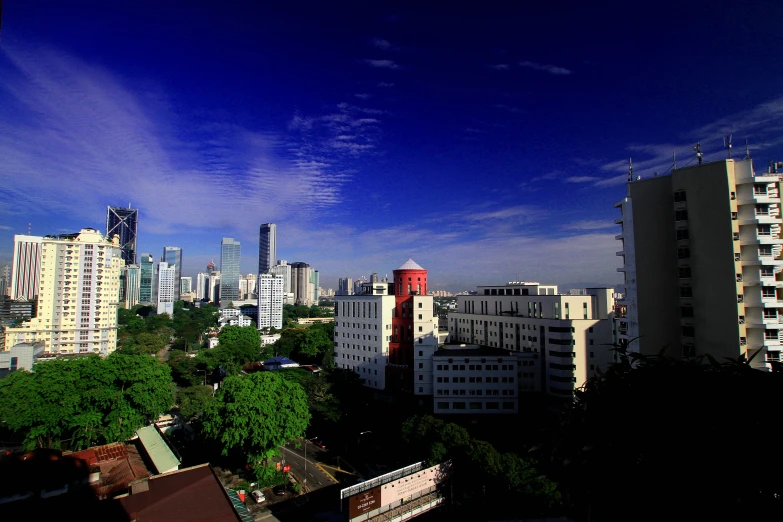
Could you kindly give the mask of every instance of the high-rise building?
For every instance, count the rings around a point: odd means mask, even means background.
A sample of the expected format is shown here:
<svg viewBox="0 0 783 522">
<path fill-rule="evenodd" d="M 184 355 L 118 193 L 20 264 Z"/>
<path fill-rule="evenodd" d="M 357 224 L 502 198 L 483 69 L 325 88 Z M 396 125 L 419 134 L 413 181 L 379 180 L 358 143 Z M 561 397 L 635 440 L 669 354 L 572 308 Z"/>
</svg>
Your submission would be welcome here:
<svg viewBox="0 0 783 522">
<path fill-rule="evenodd" d="M 366 386 L 377 389 L 386 389 L 421 395 L 432 395 L 432 357 L 438 346 L 438 330 L 437 317 L 433 315 L 433 298 L 426 295 L 427 271 L 410 259 L 394 272 L 394 282 L 366 283 L 357 295 L 335 297 L 335 366 L 350 369 L 357 373 Z"/>
<path fill-rule="evenodd" d="M 310 270 L 310 265 L 303 262 L 295 262 L 290 264 L 291 268 L 291 288 L 294 295 L 295 304 L 298 305 L 310 306 L 312 303 L 312 298 L 313 294 Z"/>
<path fill-rule="evenodd" d="M 276 223 L 267 223 L 260 225 L 259 238 L 259 273 L 268 273 L 275 263 L 276 257 Z"/>
<path fill-rule="evenodd" d="M 162 261 L 166 262 L 168 267 L 174 267 L 175 273 L 175 280 L 178 284 L 175 284 L 175 301 L 180 299 L 180 292 L 179 281 L 181 277 L 182 263 L 182 249 L 178 247 L 165 246 Z"/>
<path fill-rule="evenodd" d="M 286 260 L 278 260 L 276 265 L 275 265 L 270 269 L 270 273 L 278 275 L 282 275 L 284 279 L 283 288 L 283 293 L 292 293 L 291 284 L 292 278 L 291 265 L 288 264 Z"/>
<path fill-rule="evenodd" d="M 240 253 L 241 243 L 231 238 L 223 238 L 221 244 L 221 255 L 220 270 L 221 274 L 220 297 L 220 307 L 227 307 L 231 302 L 239 300 L 240 259 Z"/>
<path fill-rule="evenodd" d="M 338 290 L 337 295 L 345 296 L 353 294 L 353 283 L 352 278 L 340 278 L 338 282 Z"/>
<path fill-rule="evenodd" d="M 106 237 L 110 239 L 116 234 L 119 238 L 124 260 L 127 265 L 137 264 L 136 255 L 138 216 L 138 209 L 132 209 L 129 204 L 128 208 L 107 206 L 106 233 Z"/>
<path fill-rule="evenodd" d="M 165 261 L 161 261 L 158 265 L 158 281 L 157 304 L 157 314 L 167 313 L 173 318 L 173 304 L 177 300 L 175 296 L 178 289 L 178 280 L 176 276 L 176 267 L 168 265 Z"/>
<path fill-rule="evenodd" d="M 0 297 L 5 296 L 10 296 L 11 282 L 11 269 L 10 265 L 2 265 L 0 268 Z"/>
<path fill-rule="evenodd" d="M 750 160 L 730 159 L 675 169 L 669 175 L 628 182 L 626 197 L 614 205 L 622 212 L 616 221 L 623 227 L 620 235 L 624 280 L 623 298 L 618 304 L 620 343 L 630 350 L 654 355 L 667 346 L 667 355 L 693 357 L 708 354 L 718 360 L 758 354 L 751 363 L 754 367 L 769 368 L 780 360 L 781 344 L 781 273 L 783 269 L 780 200 L 783 164 L 775 164 L 768 173 L 756 174 Z"/>
<path fill-rule="evenodd" d="M 140 257 L 140 291 L 139 298 L 141 303 L 152 304 L 157 302 L 156 296 L 157 284 L 155 276 L 155 264 L 153 256 L 148 253 L 142 253 Z"/>
<path fill-rule="evenodd" d="M 373 284 L 378 282 L 379 280 L 377 272 L 373 272 L 371 275 L 370 282 L 373 283 Z"/>
<path fill-rule="evenodd" d="M 239 283 L 240 287 L 239 296 L 240 300 L 246 300 L 251 298 L 256 295 L 257 285 L 257 275 L 253 274 L 248 274 L 244 277 L 241 277 Z"/>
<path fill-rule="evenodd" d="M 284 279 L 282 275 L 263 273 L 258 276 L 257 292 L 258 294 L 258 328 L 261 329 L 271 327 L 278 329 L 282 329 L 283 292 Z"/>
<path fill-rule="evenodd" d="M 136 265 L 125 266 L 125 292 L 124 305 L 127 310 L 131 308 L 140 302 L 140 292 L 141 288 L 140 283 L 140 267 Z"/>
<path fill-rule="evenodd" d="M 42 236 L 14 235 L 14 246 L 11 281 L 11 299 L 23 298 L 29 300 L 37 299 L 39 287 Z"/>
<path fill-rule="evenodd" d="M 320 274 L 318 270 L 311 270 L 310 275 L 310 283 L 311 285 L 310 290 L 312 293 L 312 304 L 318 304 L 320 296 Z"/>
<path fill-rule="evenodd" d="M 209 274 L 205 273 L 197 273 L 196 292 L 196 299 L 201 300 L 205 298 L 209 299 L 208 295 L 209 289 Z"/>
<path fill-rule="evenodd" d="M 7 329 L 7 344 L 44 341 L 47 351 L 67 354 L 92 353 L 109 354 L 116 349 L 117 314 L 120 274 L 124 266 L 119 241 L 111 241 L 93 229 L 82 229 L 79 233 L 44 237 L 41 242 L 40 286 L 37 316 L 19 327 Z"/>
<path fill-rule="evenodd" d="M 212 272 L 209 278 L 209 283 L 208 294 L 207 296 L 208 300 L 214 304 L 219 305 L 220 296 L 221 278 L 221 272 L 216 270 Z"/>
<path fill-rule="evenodd" d="M 192 289 L 192 277 L 188 276 L 183 276 L 180 280 L 180 294 L 190 293 Z"/>
</svg>

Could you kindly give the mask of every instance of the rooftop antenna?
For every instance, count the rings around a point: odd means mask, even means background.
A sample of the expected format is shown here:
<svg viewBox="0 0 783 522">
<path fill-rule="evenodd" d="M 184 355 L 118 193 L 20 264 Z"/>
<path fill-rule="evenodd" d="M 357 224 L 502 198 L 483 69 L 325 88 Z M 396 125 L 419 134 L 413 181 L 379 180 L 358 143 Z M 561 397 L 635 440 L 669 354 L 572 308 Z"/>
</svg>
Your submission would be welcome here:
<svg viewBox="0 0 783 522">
<path fill-rule="evenodd" d="M 633 181 L 633 171 L 632 158 L 629 158 L 629 164 L 628 181 L 629 183 Z"/>
<path fill-rule="evenodd" d="M 698 143 L 692 148 L 696 151 L 696 155 L 698 162 L 698 164 L 701 165 L 703 160 L 703 153 L 702 151 L 700 142 L 696 142 Z"/>
<path fill-rule="evenodd" d="M 729 136 L 724 137 L 724 147 L 727 149 L 728 159 L 731 159 L 732 138 L 732 135 L 727 135 Z"/>
<path fill-rule="evenodd" d="M 128 209 L 131 209 L 131 202 L 129 202 Z"/>
<path fill-rule="evenodd" d="M 673 169 L 676 169 L 677 167 L 676 153 L 676 149 L 674 150 L 673 151 Z"/>
<path fill-rule="evenodd" d="M 745 142 L 745 158 L 746 160 L 750 160 L 751 158 L 750 152 L 749 151 L 748 140 L 746 137 Z"/>
</svg>

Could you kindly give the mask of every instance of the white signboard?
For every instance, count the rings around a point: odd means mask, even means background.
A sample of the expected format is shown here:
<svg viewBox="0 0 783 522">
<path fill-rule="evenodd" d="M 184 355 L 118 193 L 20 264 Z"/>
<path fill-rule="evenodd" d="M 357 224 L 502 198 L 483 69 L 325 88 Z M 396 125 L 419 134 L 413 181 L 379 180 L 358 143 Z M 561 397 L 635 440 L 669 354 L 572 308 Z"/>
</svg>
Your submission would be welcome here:
<svg viewBox="0 0 783 522">
<path fill-rule="evenodd" d="M 412 474 L 395 481 L 385 484 L 381 486 L 381 505 L 388 505 L 415 495 L 436 485 L 445 479 L 444 473 L 445 469 L 441 464 Z"/>
</svg>

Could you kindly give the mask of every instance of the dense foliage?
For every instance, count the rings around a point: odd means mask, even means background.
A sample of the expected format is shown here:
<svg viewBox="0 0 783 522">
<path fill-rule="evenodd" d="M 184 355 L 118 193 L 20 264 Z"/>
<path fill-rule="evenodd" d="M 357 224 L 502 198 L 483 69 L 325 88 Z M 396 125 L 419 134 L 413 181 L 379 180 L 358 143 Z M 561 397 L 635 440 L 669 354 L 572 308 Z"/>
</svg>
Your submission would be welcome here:
<svg viewBox="0 0 783 522">
<path fill-rule="evenodd" d="M 465 428 L 426 415 L 409 419 L 402 426 L 402 436 L 414 458 L 427 461 L 431 465 L 450 462 L 451 476 L 450 493 L 454 507 L 461 515 L 477 520 L 492 512 L 493 516 L 510 516 L 521 512 L 526 515 L 537 514 L 546 514 L 553 509 L 559 509 L 561 497 L 556 484 L 539 473 L 531 460 L 527 460 L 514 453 L 500 453 L 488 442 L 473 439 Z"/>
<path fill-rule="evenodd" d="M 769 373 L 752 369 L 743 358 L 721 363 L 710 358 L 689 360 L 621 353 L 620 362 L 579 390 L 563 425 L 545 445 L 555 473 L 575 510 L 574 517 L 601 520 L 636 520 L 695 519 L 766 520 L 783 519 L 783 477 L 780 473 L 783 461 L 778 451 L 764 451 L 779 433 L 780 422 L 769 403 L 783 393 L 783 373 Z"/>
<path fill-rule="evenodd" d="M 281 337 L 272 347 L 274 354 L 290 358 L 301 364 L 315 364 L 329 367 L 333 366 L 333 359 L 334 345 L 333 341 L 334 333 L 334 322 L 315 324 L 305 327 L 293 328 L 286 328 L 280 332 Z"/>
<path fill-rule="evenodd" d="M 0 381 L 0 419 L 7 427 L 24 435 L 25 448 L 58 448 L 64 442 L 70 442 L 71 448 L 82 448 L 94 445 L 126 440 L 138 429 L 168 410 L 172 406 L 174 389 L 169 369 L 164 363 L 150 356 L 115 353 L 104 359 L 94 355 L 37 363 L 34 373 L 19 371 Z"/>
<path fill-rule="evenodd" d="M 275 453 L 277 447 L 304 435 L 310 418 L 307 405 L 307 397 L 300 386 L 285 379 L 273 372 L 259 372 L 249 375 L 227 377 L 215 395 L 214 400 L 207 403 L 203 416 L 203 430 L 206 435 L 220 442 L 224 454 L 235 448 L 241 450 L 251 464 L 267 459 Z"/>
</svg>

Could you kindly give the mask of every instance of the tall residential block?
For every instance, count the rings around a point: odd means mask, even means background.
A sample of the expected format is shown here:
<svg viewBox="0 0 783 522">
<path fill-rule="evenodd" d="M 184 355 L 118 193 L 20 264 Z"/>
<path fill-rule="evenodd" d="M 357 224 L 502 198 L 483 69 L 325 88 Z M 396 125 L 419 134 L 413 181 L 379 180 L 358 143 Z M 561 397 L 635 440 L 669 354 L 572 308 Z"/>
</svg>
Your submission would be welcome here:
<svg viewBox="0 0 783 522">
<path fill-rule="evenodd" d="M 272 327 L 278 329 L 282 329 L 283 309 L 284 279 L 282 275 L 278 275 L 266 273 L 263 273 L 258 276 L 257 284 L 258 302 L 258 328 L 260 329 Z"/>
<path fill-rule="evenodd" d="M 140 289 L 139 298 L 141 303 L 151 304 L 156 303 L 156 296 L 157 284 L 155 276 L 155 262 L 153 256 L 148 253 L 142 253 L 140 257 Z"/>
<path fill-rule="evenodd" d="M 116 349 L 117 314 L 120 274 L 124 267 L 119 241 L 109 240 L 93 229 L 82 229 L 79 233 L 45 237 L 40 244 L 41 249 L 40 282 L 37 316 L 19 327 L 7 329 L 6 345 L 18 343 L 44 341 L 48 352 L 70 354 L 83 354 L 96 353 L 107 355 Z"/>
<path fill-rule="evenodd" d="M 163 261 L 158 264 L 157 314 L 167 313 L 173 318 L 174 303 L 177 299 L 175 296 L 179 286 L 178 282 L 179 280 L 176 276 L 176 266 L 170 266 Z"/>
<path fill-rule="evenodd" d="M 124 305 L 127 310 L 131 308 L 140 302 L 140 267 L 136 265 L 125 266 L 125 280 Z"/>
<path fill-rule="evenodd" d="M 283 288 L 283 292 L 287 294 L 292 292 L 292 284 L 291 286 L 292 278 L 292 272 L 291 265 L 288 264 L 286 260 L 278 260 L 276 265 L 275 265 L 270 269 L 270 273 L 278 275 L 282 275 L 284 278 Z"/>
<path fill-rule="evenodd" d="M 115 234 L 119 236 L 119 240 L 122 251 L 122 255 L 126 265 L 135 265 L 137 262 L 136 257 L 138 218 L 138 209 L 132 209 L 129 204 L 128 208 L 107 206 L 106 233 L 106 237 L 111 239 Z"/>
<path fill-rule="evenodd" d="M 33 300 L 37 298 L 39 291 L 39 283 L 42 237 L 23 235 L 15 235 L 11 279 L 11 299 L 23 298 L 29 300 Z"/>
<path fill-rule="evenodd" d="M 353 283 L 352 278 L 340 278 L 338 281 L 338 290 L 336 295 L 346 296 L 347 295 L 352 295 L 353 291 Z"/>
<path fill-rule="evenodd" d="M 182 248 L 171 246 L 165 246 L 162 261 L 166 262 L 169 268 L 173 266 L 175 271 L 175 280 L 178 282 L 175 286 L 175 301 L 180 299 L 180 292 L 179 281 L 181 277 L 182 263 Z"/>
<path fill-rule="evenodd" d="M 188 276 L 183 276 L 180 280 L 180 294 L 190 293 L 192 290 L 192 277 Z"/>
<path fill-rule="evenodd" d="M 260 225 L 259 233 L 259 273 L 268 273 L 275 263 L 276 257 L 276 223 L 267 223 Z"/>
<path fill-rule="evenodd" d="M 614 310 L 613 290 L 609 288 L 586 289 L 586 295 L 560 295 L 557 285 L 543 285 L 532 282 L 511 282 L 505 285 L 478 287 L 477 295 L 457 295 L 457 310 L 448 313 L 449 342 L 464 343 L 505 350 L 521 357 L 517 379 L 519 392 L 542 391 L 553 396 L 568 397 L 600 368 L 605 370 L 613 360 Z"/>
<path fill-rule="evenodd" d="M 623 226 L 618 238 L 622 245 L 618 255 L 623 257 L 624 299 L 619 302 L 620 324 L 620 342 L 633 351 L 654 355 L 666 346 L 668 355 L 687 357 L 709 354 L 718 360 L 759 353 L 752 362 L 753 366 L 763 368 L 779 362 L 782 342 L 783 314 L 781 236 L 780 194 L 783 164 L 776 164 L 766 173 L 756 174 L 750 160 L 730 159 L 675 169 L 669 175 L 628 182 L 627 197 L 615 204 L 622 214 L 615 222 Z"/>
<path fill-rule="evenodd" d="M 231 302 L 239 300 L 240 259 L 241 251 L 241 243 L 231 238 L 223 238 L 221 242 L 221 253 L 220 270 L 221 274 L 220 295 L 220 307 L 227 307 Z"/>
<path fill-rule="evenodd" d="M 10 296 L 11 282 L 11 265 L 2 265 L 0 268 L 0 297 L 6 296 Z"/>
<path fill-rule="evenodd" d="M 205 273 L 198 273 L 196 281 L 196 299 L 201 300 L 205 298 L 209 299 L 208 295 L 209 281 L 209 274 Z"/>
<path fill-rule="evenodd" d="M 300 305 L 309 306 L 313 303 L 312 299 L 314 294 L 311 277 L 311 269 L 309 264 L 302 262 L 295 262 L 291 264 L 291 288 L 294 295 L 295 304 Z"/>
</svg>

